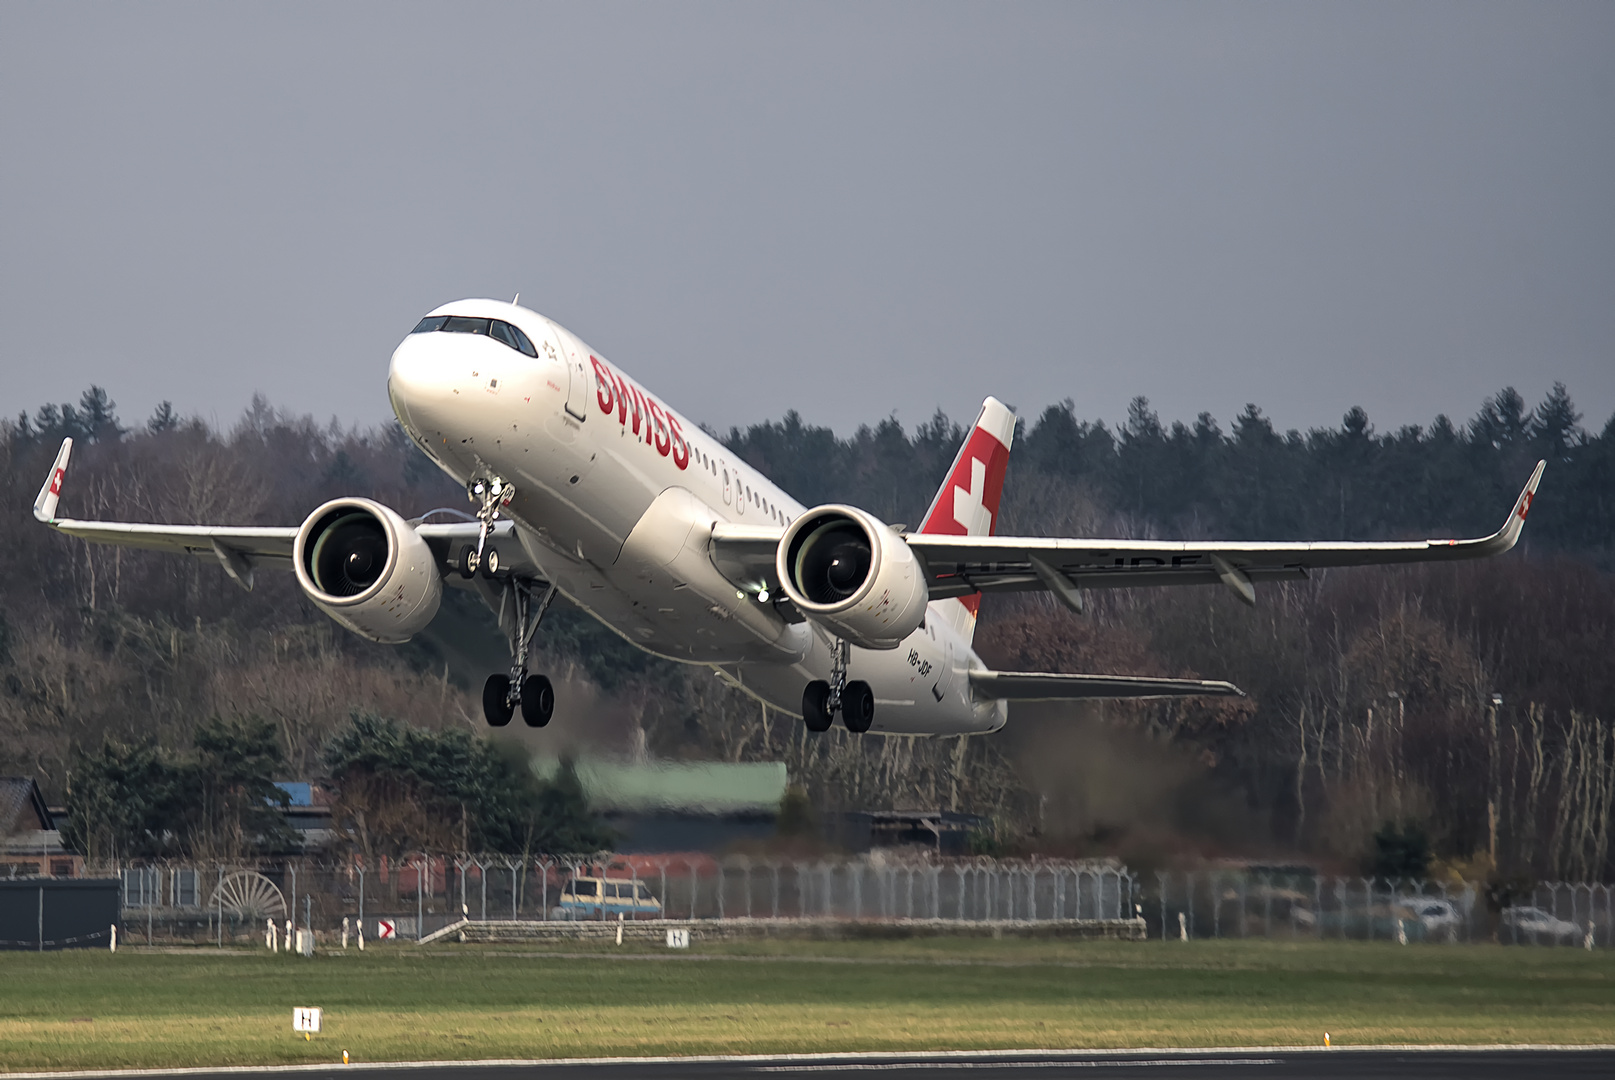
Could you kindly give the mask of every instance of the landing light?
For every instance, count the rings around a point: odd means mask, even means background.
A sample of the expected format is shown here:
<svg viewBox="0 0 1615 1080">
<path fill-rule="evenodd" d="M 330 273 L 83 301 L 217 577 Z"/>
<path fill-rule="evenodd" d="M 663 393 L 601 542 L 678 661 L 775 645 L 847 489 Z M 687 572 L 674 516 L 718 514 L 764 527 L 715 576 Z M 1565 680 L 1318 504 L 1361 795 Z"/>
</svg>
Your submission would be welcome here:
<svg viewBox="0 0 1615 1080">
<path fill-rule="evenodd" d="M 757 598 L 760 603 L 768 603 L 770 594 L 768 589 L 764 588 L 758 591 Z"/>
</svg>

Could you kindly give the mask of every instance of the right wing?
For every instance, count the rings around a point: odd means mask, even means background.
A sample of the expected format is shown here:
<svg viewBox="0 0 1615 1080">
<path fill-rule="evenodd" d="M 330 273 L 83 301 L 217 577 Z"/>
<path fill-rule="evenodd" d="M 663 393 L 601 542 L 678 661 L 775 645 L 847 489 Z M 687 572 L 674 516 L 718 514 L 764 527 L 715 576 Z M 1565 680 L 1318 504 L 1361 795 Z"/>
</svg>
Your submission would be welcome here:
<svg viewBox="0 0 1615 1080">
<path fill-rule="evenodd" d="M 979 698 L 1019 701 L 1096 700 L 1145 699 L 1199 696 L 1246 696 L 1239 688 L 1228 682 L 1110 675 L 1009 672 L 974 670 L 968 673 L 971 686 Z"/>
<path fill-rule="evenodd" d="M 1505 553 L 1516 544 L 1546 464 L 1540 461 L 1501 527 L 1490 536 L 1472 539 L 1447 539 L 1400 542 L 1278 542 L 1162 541 L 905 534 L 905 539 L 927 568 L 931 599 L 992 591 L 1047 590 L 1080 611 L 1079 589 L 1224 583 L 1248 603 L 1255 603 L 1254 582 L 1305 578 L 1311 569 L 1480 558 Z"/>
<path fill-rule="evenodd" d="M 903 539 L 922 562 L 931 600 L 1000 591 L 1047 590 L 1080 612 L 1082 589 L 1174 585 L 1225 584 L 1248 603 L 1255 603 L 1255 582 L 1305 578 L 1312 569 L 1479 558 L 1502 554 L 1516 544 L 1546 465 L 1539 462 L 1501 527 L 1487 537 L 1396 542 L 1267 542 L 1094 539 L 903 533 Z M 784 528 L 719 522 L 711 531 L 712 561 L 737 588 L 760 584 L 772 591 L 779 588 L 774 559 Z"/>
</svg>

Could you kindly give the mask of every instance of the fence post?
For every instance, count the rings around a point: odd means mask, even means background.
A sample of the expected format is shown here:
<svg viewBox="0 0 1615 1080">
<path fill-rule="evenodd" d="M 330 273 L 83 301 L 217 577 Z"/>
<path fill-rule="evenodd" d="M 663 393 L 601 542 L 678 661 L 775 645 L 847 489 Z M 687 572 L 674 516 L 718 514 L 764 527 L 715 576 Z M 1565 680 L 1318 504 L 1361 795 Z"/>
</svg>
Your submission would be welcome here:
<svg viewBox="0 0 1615 1080">
<path fill-rule="evenodd" d="M 1165 942 L 1167 931 L 1167 873 L 1162 871 L 1155 871 L 1158 883 L 1161 933 L 1161 939 Z"/>
<path fill-rule="evenodd" d="M 1244 938 L 1247 934 L 1248 912 L 1248 894 L 1249 876 L 1247 872 L 1239 874 L 1238 900 L 1240 905 L 1239 924 L 1239 937 Z"/>
<path fill-rule="evenodd" d="M 1264 884 L 1264 938 L 1272 938 L 1272 874 L 1266 872 L 1263 876 Z"/>
</svg>

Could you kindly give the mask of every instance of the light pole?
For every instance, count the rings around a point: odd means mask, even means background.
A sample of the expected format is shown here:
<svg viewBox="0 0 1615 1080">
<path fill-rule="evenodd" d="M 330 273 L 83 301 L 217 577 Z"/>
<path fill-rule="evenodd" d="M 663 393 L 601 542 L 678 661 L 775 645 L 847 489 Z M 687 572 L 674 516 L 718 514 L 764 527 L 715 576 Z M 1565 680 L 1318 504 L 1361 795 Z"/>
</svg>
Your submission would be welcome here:
<svg viewBox="0 0 1615 1080">
<path fill-rule="evenodd" d="M 1500 759 L 1497 714 L 1503 703 L 1502 694 L 1494 692 L 1491 696 L 1491 703 L 1489 711 L 1489 724 L 1491 745 L 1490 762 L 1491 793 L 1488 802 L 1489 848 L 1489 858 L 1494 872 L 1497 867 L 1497 844 L 1498 802 L 1500 798 Z"/>
<path fill-rule="evenodd" d="M 1392 690 L 1387 696 L 1397 704 L 1397 727 L 1395 743 L 1393 747 L 1393 799 L 1396 820 L 1400 823 L 1403 817 L 1402 797 L 1405 732 L 1405 700 L 1402 694 Z"/>
</svg>

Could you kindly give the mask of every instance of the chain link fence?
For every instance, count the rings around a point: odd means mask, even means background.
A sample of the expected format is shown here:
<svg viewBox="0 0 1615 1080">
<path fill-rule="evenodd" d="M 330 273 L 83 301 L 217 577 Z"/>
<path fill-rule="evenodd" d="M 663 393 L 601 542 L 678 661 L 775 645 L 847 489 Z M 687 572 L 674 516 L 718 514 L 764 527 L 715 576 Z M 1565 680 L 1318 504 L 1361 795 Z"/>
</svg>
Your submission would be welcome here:
<svg viewBox="0 0 1615 1080">
<path fill-rule="evenodd" d="M 1607 948 L 1615 943 L 1615 885 L 1550 881 L 1489 901 L 1484 885 L 1420 880 L 1325 876 L 1306 869 L 1161 871 L 1140 875 L 1112 861 L 898 858 L 785 859 L 593 855 L 569 857 L 423 854 L 377 861 L 304 859 L 220 864 L 164 863 L 89 868 L 122 879 L 125 934 L 134 941 L 225 944 L 267 940 L 303 927 L 328 940 L 343 932 L 415 941 L 459 920 L 536 922 L 585 919 L 810 919 L 864 921 L 1030 922 L 1141 919 L 1153 939 L 1249 938 L 1505 944 Z"/>
<path fill-rule="evenodd" d="M 135 941 L 225 944 L 264 940 L 306 927 L 324 938 L 340 932 L 345 920 L 352 936 L 418 939 L 459 920 L 545 921 L 608 918 L 693 920 L 760 919 L 1027 921 L 1132 919 L 1141 911 L 1142 883 L 1126 867 L 1107 861 L 858 858 L 810 860 L 596 855 L 561 857 L 422 854 L 368 864 L 364 861 L 274 860 L 220 864 L 168 863 L 89 867 L 87 872 L 122 879 L 125 934 Z"/>
<path fill-rule="evenodd" d="M 1322 876 L 1311 871 L 1277 872 L 1208 870 L 1153 873 L 1145 912 L 1151 938 L 1283 938 L 1446 943 L 1495 942 L 1517 945 L 1611 947 L 1615 886 L 1582 882 L 1545 882 L 1489 900 L 1484 885 L 1409 879 Z"/>
</svg>

